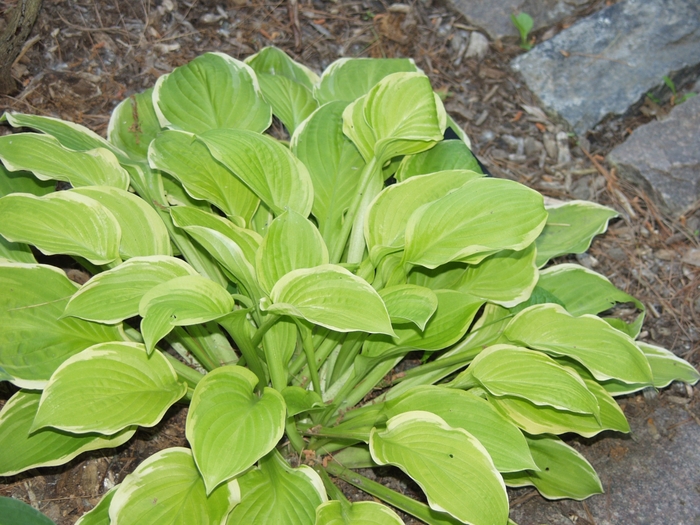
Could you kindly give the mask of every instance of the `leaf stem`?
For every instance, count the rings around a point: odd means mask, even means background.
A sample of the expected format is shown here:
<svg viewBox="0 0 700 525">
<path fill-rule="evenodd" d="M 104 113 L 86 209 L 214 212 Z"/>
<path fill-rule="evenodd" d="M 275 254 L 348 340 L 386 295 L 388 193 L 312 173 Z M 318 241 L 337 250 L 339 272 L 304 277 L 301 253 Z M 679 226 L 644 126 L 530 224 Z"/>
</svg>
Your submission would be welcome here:
<svg viewBox="0 0 700 525">
<path fill-rule="evenodd" d="M 322 466 L 317 464 L 312 468 L 318 473 L 322 480 L 325 488 L 331 499 L 337 500 L 345 504 L 349 504 L 349 501 L 338 487 L 333 483 L 328 474 L 326 470 Z"/>
<path fill-rule="evenodd" d="M 254 334 L 249 343 L 255 348 L 259 346 L 265 334 L 278 320 L 280 316 L 274 314 L 270 314 L 267 318 L 259 327 Z"/>
<path fill-rule="evenodd" d="M 179 343 L 200 363 L 202 367 L 208 371 L 210 371 L 219 366 L 216 362 L 201 345 L 196 338 L 192 337 L 182 326 L 176 326 L 172 332 L 166 336 L 166 341 L 172 345 Z"/>
<path fill-rule="evenodd" d="M 322 395 L 321 385 L 318 373 L 318 368 L 316 364 L 315 350 L 312 342 L 310 330 L 306 327 L 295 317 L 292 318 L 297 325 L 301 339 L 303 349 L 307 359 L 308 367 L 314 390 L 317 394 Z"/>
<path fill-rule="evenodd" d="M 295 421 L 294 416 L 290 416 L 286 420 L 285 428 L 287 437 L 294 450 L 298 453 L 305 449 L 306 443 L 299 432 Z"/>
<path fill-rule="evenodd" d="M 179 378 L 186 382 L 193 389 L 204 376 L 197 371 L 191 368 L 166 352 L 161 352 L 171 364 Z"/>
</svg>

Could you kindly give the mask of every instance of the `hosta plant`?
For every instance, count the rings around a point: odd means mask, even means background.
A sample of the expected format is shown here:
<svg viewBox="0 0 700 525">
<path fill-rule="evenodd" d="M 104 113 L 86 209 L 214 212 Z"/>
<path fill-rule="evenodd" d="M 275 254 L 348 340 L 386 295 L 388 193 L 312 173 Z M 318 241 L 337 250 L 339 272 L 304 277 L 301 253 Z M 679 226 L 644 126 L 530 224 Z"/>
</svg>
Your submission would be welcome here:
<svg viewBox="0 0 700 525">
<path fill-rule="evenodd" d="M 107 140 L 78 124 L 34 115 L 6 113 L 3 118 L 16 131 L 0 137 L 0 379 L 19 388 L 0 411 L 0 475 L 9 476 L 34 468 L 64 464 L 85 451 L 120 446 L 140 427 L 154 427 L 174 403 L 188 404 L 186 436 L 189 447 L 164 449 L 143 462 L 78 522 L 87 524 L 402 524 L 395 510 L 374 501 L 350 503 L 332 481 L 339 478 L 429 524 L 505 525 L 509 522 L 506 486 L 534 485 L 545 497 L 582 499 L 603 490 L 590 463 L 557 436 L 568 432 L 590 437 L 606 429 L 625 433 L 630 428 L 613 397 L 676 381 L 697 382 L 697 371 L 665 349 L 637 341 L 645 307 L 598 274 L 575 264 L 547 265 L 557 255 L 583 252 L 616 214 L 601 205 L 577 201 L 547 208 L 540 193 L 512 181 L 484 176 L 463 132 L 449 117 L 427 78 L 411 60 L 341 59 L 319 76 L 275 48 L 268 48 L 242 62 L 220 53 L 207 53 L 161 77 L 152 89 L 128 97 L 112 113 Z M 397 466 L 425 492 L 425 503 L 405 497 L 356 471 L 383 465 Z M 637 318 L 614 318 L 617 303 L 633 303 Z M 91 277 L 80 287 L 63 270 L 81 268 Z"/>
</svg>

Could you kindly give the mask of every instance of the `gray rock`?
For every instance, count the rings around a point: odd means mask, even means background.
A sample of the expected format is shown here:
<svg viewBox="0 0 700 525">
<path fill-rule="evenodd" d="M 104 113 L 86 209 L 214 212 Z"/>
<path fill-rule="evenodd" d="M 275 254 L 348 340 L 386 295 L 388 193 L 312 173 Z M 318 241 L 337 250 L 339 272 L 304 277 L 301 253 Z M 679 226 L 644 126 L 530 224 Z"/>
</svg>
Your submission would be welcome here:
<svg viewBox="0 0 700 525">
<path fill-rule="evenodd" d="M 689 99 L 674 108 L 666 119 L 649 123 L 636 129 L 626 141 L 612 150 L 608 156 L 608 160 L 617 167 L 619 174 L 637 183 L 663 208 L 675 216 L 679 216 L 700 198 L 700 96 Z"/>
<path fill-rule="evenodd" d="M 470 24 L 480 27 L 493 39 L 497 39 L 507 36 L 518 36 L 519 34 L 509 18 L 512 13 L 525 12 L 532 16 L 534 24 L 533 30 L 556 24 L 565 18 L 576 13 L 577 9 L 585 5 L 588 0 L 448 0 L 450 5 L 467 19 Z"/>
<path fill-rule="evenodd" d="M 560 116 L 579 134 L 583 134 L 609 114 L 623 115 L 633 105 L 643 99 L 646 93 L 663 82 L 662 77 L 677 72 L 677 84 L 687 75 L 696 75 L 700 70 L 700 3 L 696 0 L 624 0 L 580 21 L 551 39 L 536 46 L 529 52 L 514 59 L 511 64 L 514 69 L 522 73 L 528 86 L 541 100 L 546 108 Z"/>
</svg>

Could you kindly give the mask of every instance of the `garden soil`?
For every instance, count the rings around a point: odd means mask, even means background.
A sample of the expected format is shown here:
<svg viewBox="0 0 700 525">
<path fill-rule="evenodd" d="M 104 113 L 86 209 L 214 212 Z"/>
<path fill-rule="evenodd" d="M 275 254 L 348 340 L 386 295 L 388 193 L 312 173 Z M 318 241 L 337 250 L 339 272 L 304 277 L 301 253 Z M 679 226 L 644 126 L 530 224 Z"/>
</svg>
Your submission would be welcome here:
<svg viewBox="0 0 700 525">
<path fill-rule="evenodd" d="M 668 112 L 671 105 L 646 103 L 621 119 L 609 120 L 578 141 L 572 134 L 552 141 L 566 127 L 548 118 L 508 64 L 521 50 L 516 39 L 490 42 L 484 58 L 466 56 L 467 38 L 475 29 L 437 0 L 418 0 L 407 5 L 368 0 L 333 3 L 319 0 L 104 0 L 46 0 L 38 21 L 13 70 L 20 92 L 0 99 L 0 109 L 59 117 L 82 124 L 105 135 L 111 110 L 124 98 L 151 86 L 161 75 L 207 51 L 222 51 L 240 59 L 273 44 L 319 72 L 340 56 L 411 57 L 430 77 L 436 90 L 444 96 L 447 110 L 472 138 L 474 151 L 494 176 L 517 180 L 557 200 L 585 198 L 616 208 L 620 213 L 605 235 L 597 237 L 587 255 L 568 258 L 608 276 L 619 287 L 643 301 L 648 311 L 641 339 L 669 348 L 698 367 L 700 362 L 698 322 L 700 315 L 700 264 L 698 208 L 675 220 L 665 217 L 640 190 L 619 179 L 603 159 L 637 127 Z M 521 525 L 551 524 L 606 525 L 698 525 L 700 514 L 700 395 L 692 388 L 677 384 L 667 390 L 624 398 L 620 402 L 632 426 L 631 435 L 605 434 L 590 440 L 569 440 L 599 471 L 606 493 L 581 502 L 546 502 L 531 488 L 511 491 L 511 517 Z M 175 406 L 155 428 L 140 430 L 134 440 L 118 449 L 85 454 L 63 467 L 37 469 L 0 481 L 0 495 L 19 498 L 35 506 L 60 525 L 72 524 L 149 455 L 167 447 L 184 446 L 185 407 Z M 419 488 L 393 468 L 366 473 L 395 489 L 422 499 Z M 575 21 L 571 18 L 534 34 L 538 41 L 552 36 Z M 584 15 L 605 7 L 606 1 L 590 0 Z M 14 393 L 11 387 L 1 384 L 0 406 Z M 350 499 L 367 499 L 365 495 L 343 484 Z M 72 270 L 75 280 L 88 277 Z M 420 523 L 405 515 L 406 524 Z"/>
</svg>

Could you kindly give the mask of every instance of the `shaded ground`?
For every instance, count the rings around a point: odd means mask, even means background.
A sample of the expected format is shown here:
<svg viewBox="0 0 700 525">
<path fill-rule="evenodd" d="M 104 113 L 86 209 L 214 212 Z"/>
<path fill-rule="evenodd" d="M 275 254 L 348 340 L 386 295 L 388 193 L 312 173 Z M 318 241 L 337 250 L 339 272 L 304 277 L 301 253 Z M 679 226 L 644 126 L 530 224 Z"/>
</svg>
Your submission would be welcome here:
<svg viewBox="0 0 700 525">
<path fill-rule="evenodd" d="M 269 44 L 278 46 L 319 72 L 339 56 L 410 57 L 431 77 L 434 87 L 447 95 L 446 108 L 467 131 L 478 155 L 495 175 L 521 181 L 552 197 L 561 199 L 586 198 L 615 207 L 622 214 L 605 236 L 595 241 L 588 255 L 577 261 L 606 275 L 619 287 L 641 299 L 649 308 L 642 339 L 668 348 L 697 365 L 699 361 L 700 269 L 688 250 L 698 247 L 699 209 L 675 222 L 663 217 L 639 191 L 614 177 L 602 159 L 635 128 L 668 110 L 668 106 L 644 105 L 626 118 L 611 121 L 594 130 L 578 147 L 571 138 L 568 145 L 573 160 L 560 164 L 555 150 L 542 149 L 548 137 L 563 129 L 537 110 L 537 102 L 507 66 L 510 59 L 522 52 L 515 41 L 492 42 L 484 60 L 460 56 L 470 27 L 443 5 L 429 0 L 399 7 L 372 1 L 334 3 L 300 1 L 295 10 L 291 3 L 254 0 L 203 1 L 47 0 L 24 54 L 12 70 L 23 86 L 19 95 L 0 99 L 0 108 L 59 117 L 81 123 L 104 135 L 111 110 L 122 98 L 153 85 L 157 77 L 205 51 L 218 50 L 241 59 Z M 608 436 L 574 442 L 600 473 L 607 494 L 579 502 L 545 503 L 531 488 L 511 492 L 512 517 L 522 525 L 553 524 L 680 525 L 700 523 L 700 400 L 694 389 L 674 388 L 649 399 L 639 396 L 622 401 L 633 430 L 630 437 Z M 36 470 L 0 481 L 0 494 L 27 500 L 61 525 L 70 524 L 99 501 L 100 495 L 120 481 L 149 455 L 163 448 L 184 445 L 185 409 L 175 407 L 156 429 L 138 432 L 136 440 L 116 451 L 100 451 L 81 457 L 64 467 Z M 383 481 L 404 492 L 416 490 L 389 471 Z M 0 385 L 0 405 L 13 394 L 9 387 Z M 589 12 L 604 6 L 604 1 L 590 1 Z M 540 31 L 536 36 L 557 33 L 561 26 Z"/>
</svg>

